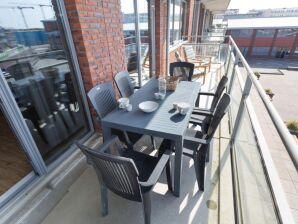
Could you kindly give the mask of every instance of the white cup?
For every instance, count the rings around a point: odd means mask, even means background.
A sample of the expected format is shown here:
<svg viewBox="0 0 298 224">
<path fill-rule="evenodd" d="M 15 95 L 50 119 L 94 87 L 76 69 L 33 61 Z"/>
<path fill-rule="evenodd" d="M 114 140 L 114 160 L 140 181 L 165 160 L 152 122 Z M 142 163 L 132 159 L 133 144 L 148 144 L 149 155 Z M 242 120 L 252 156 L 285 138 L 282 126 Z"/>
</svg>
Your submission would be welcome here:
<svg viewBox="0 0 298 224">
<path fill-rule="evenodd" d="M 160 99 L 163 100 L 165 99 L 165 94 L 159 94 Z"/>
<path fill-rule="evenodd" d="M 157 91 L 155 94 L 154 92 L 154 96 L 156 100 L 159 100 L 160 99 L 160 95 Z"/>
<path fill-rule="evenodd" d="M 129 104 L 129 98 L 126 98 L 125 97 L 118 99 L 119 107 L 119 108 L 123 109 L 127 108 L 127 107 Z"/>
<path fill-rule="evenodd" d="M 126 110 L 129 111 L 127 112 L 132 111 L 132 104 L 128 104 L 126 108 Z"/>
<path fill-rule="evenodd" d="M 180 103 L 174 102 L 173 105 L 173 109 L 176 110 L 178 109 L 178 104 Z"/>
<path fill-rule="evenodd" d="M 178 106 L 179 113 L 182 115 L 186 115 L 190 108 L 190 104 L 188 103 L 187 103 L 181 102 L 183 103 L 179 103 Z"/>
</svg>

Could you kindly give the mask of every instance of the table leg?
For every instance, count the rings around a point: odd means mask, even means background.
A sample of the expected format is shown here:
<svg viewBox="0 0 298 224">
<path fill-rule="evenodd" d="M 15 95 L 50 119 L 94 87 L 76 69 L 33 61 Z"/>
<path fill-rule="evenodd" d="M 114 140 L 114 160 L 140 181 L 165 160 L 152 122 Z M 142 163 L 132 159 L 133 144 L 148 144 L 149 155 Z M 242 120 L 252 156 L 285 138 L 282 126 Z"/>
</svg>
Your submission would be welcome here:
<svg viewBox="0 0 298 224">
<path fill-rule="evenodd" d="M 100 184 L 101 202 L 101 214 L 104 218 L 104 216 L 108 215 L 108 191 L 106 187 L 102 184 Z M 102 127 L 103 137 L 103 141 L 105 141 L 111 138 L 111 129 L 103 125 Z"/>
<path fill-rule="evenodd" d="M 182 163 L 183 147 L 183 143 L 182 139 L 176 139 L 175 142 L 175 155 L 174 172 L 174 185 L 173 194 L 178 197 L 180 196 L 181 175 L 182 169 Z"/>
</svg>

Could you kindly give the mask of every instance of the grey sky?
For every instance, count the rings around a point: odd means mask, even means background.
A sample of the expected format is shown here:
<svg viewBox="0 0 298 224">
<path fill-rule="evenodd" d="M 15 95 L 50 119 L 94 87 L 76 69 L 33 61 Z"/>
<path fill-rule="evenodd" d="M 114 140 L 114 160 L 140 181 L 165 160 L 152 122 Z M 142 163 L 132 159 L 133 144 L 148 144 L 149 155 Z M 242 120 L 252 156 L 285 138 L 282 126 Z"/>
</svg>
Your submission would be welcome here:
<svg viewBox="0 0 298 224">
<path fill-rule="evenodd" d="M 28 24 L 29 28 L 42 28 L 43 26 L 41 22 L 39 21 L 43 19 L 40 7 L 39 8 L 38 4 L 51 5 L 51 1 L 49 0 L 1 0 L 0 3 L 0 26 L 7 28 L 25 28 L 24 22 L 19 9 L 7 8 L 2 8 L 5 7 L 30 6 L 34 6 L 34 9 L 25 9 L 23 10 L 25 18 Z M 54 14 L 52 8 L 48 7 L 43 7 L 45 14 L 46 19 L 48 19 L 53 18 Z"/>
<path fill-rule="evenodd" d="M 240 9 L 241 12 L 243 12 L 247 11 L 251 9 L 259 9 L 278 8 L 289 8 L 298 7 L 298 0 L 231 0 L 229 7 L 229 9 Z"/>
</svg>

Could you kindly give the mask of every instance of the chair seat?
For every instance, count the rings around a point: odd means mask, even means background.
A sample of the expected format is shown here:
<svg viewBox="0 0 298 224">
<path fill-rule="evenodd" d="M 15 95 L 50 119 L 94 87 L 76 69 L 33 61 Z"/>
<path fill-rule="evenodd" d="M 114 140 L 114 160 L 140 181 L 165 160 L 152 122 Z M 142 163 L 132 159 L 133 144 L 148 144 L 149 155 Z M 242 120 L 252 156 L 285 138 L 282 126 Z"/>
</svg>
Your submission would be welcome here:
<svg viewBox="0 0 298 224">
<path fill-rule="evenodd" d="M 205 75 L 205 71 L 204 70 L 199 68 L 195 68 L 194 71 L 194 72 L 193 76 L 198 75 Z"/>
<path fill-rule="evenodd" d="M 156 166 L 159 160 L 159 158 L 158 157 L 154 157 L 143 153 L 137 152 L 138 151 L 128 149 L 121 153 L 121 156 L 132 159 L 137 167 L 137 169 L 139 173 L 139 181 L 144 182 L 146 182 L 150 176 L 152 172 Z"/>
</svg>

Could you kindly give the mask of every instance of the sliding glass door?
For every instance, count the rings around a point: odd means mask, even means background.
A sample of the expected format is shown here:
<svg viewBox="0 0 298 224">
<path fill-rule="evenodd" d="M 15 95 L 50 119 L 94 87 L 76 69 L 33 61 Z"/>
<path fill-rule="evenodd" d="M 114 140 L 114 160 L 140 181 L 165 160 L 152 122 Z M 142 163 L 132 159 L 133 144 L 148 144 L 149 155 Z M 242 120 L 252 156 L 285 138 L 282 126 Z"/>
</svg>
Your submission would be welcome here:
<svg viewBox="0 0 298 224">
<path fill-rule="evenodd" d="M 52 165 L 62 160 L 71 147 L 75 139 L 80 139 L 90 133 L 91 129 L 90 120 L 90 113 L 86 110 L 87 106 L 85 94 L 75 55 L 65 12 L 61 1 L 30 0 L 26 1 L 2 0 L 0 4 L 0 100 L 1 104 L 0 125 L 4 131 L 0 130 L 0 175 L 4 175 L 1 169 L 9 170 L 0 181 L 0 193 L 3 193 L 25 176 L 32 171 L 40 176 L 46 174 Z"/>
<path fill-rule="evenodd" d="M 0 105 L 0 125 L 1 129 L 0 134 L 0 143 L 1 141 L 0 148 L 0 197 L 18 182 L 26 176 L 33 171 L 33 169 L 25 152 L 24 152 L 22 147 L 12 128 L 8 119 Z"/>
</svg>

